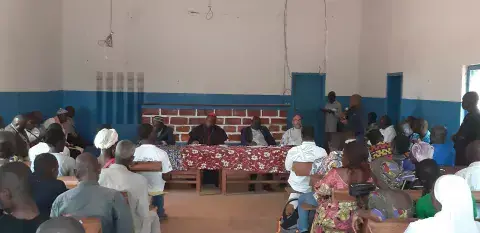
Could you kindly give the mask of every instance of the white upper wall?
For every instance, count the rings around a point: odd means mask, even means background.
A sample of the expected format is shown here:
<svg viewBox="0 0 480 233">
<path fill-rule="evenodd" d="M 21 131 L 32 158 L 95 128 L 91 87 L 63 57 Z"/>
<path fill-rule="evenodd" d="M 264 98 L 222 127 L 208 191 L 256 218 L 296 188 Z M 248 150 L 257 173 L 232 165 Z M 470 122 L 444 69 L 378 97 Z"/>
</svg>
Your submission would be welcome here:
<svg viewBox="0 0 480 233">
<path fill-rule="evenodd" d="M 0 91 L 40 91 L 57 90 L 61 88 L 61 5 L 61 0 L 43 0 L 39 1 L 27 0 L 0 0 L 0 7 Z"/>
<path fill-rule="evenodd" d="M 363 21 L 361 39 L 360 80 L 361 78 L 360 92 L 365 96 L 385 97 L 386 73 L 391 72 L 404 72 L 403 98 L 454 101 L 461 101 L 462 75 L 462 66 L 480 63 L 480 44 L 477 40 L 480 36 L 480 31 L 476 30 L 478 23 L 477 11 L 480 7 L 480 2 L 475 0 L 447 0 L 443 1 L 433 0 L 363 0 Z"/>
<path fill-rule="evenodd" d="M 145 92 L 253 94 L 283 94 L 285 84 L 289 89 L 291 81 L 284 71 L 284 0 L 231 0 L 213 1 L 214 18 L 210 21 L 205 19 L 208 1 L 186 0 L 114 0 L 114 48 L 101 48 L 97 42 L 105 38 L 109 31 L 109 1 L 89 0 L 63 2 L 63 62 L 62 66 L 63 90 L 95 90 L 96 86 L 95 76 L 97 71 L 108 72 L 145 72 Z M 328 0 L 328 58 L 326 90 L 336 90 L 338 95 L 348 95 L 358 91 L 358 75 L 360 44 L 360 30 L 362 18 L 362 2 L 357 0 Z M 287 36 L 290 68 L 292 72 L 317 72 L 324 59 L 324 6 L 323 1 L 314 0 L 288 1 L 288 31 Z M 187 13 L 190 8 L 201 13 L 192 17 Z"/>
</svg>

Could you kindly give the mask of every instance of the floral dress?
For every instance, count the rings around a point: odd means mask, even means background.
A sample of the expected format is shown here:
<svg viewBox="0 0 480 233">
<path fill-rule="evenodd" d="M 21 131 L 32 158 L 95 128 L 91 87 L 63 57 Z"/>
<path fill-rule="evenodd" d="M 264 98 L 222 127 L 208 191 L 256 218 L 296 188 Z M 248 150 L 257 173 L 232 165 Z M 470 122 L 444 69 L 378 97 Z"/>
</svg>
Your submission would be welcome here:
<svg viewBox="0 0 480 233">
<path fill-rule="evenodd" d="M 314 197 L 319 203 L 312 227 L 311 233 L 337 233 L 350 232 L 352 224 L 352 216 L 354 212 L 358 207 L 356 201 L 346 202 L 333 202 L 331 198 L 332 190 L 348 189 L 348 184 L 341 178 L 336 169 L 332 169 L 326 174 L 324 178 L 315 185 L 315 192 Z"/>
</svg>

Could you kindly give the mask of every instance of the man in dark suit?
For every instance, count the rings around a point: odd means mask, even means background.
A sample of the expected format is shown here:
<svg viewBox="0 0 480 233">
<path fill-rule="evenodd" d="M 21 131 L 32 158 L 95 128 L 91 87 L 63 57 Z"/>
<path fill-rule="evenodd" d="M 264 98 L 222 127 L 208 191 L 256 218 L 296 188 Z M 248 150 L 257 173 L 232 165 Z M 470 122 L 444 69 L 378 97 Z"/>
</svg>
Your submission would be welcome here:
<svg viewBox="0 0 480 233">
<path fill-rule="evenodd" d="M 220 127 L 216 125 L 216 116 L 214 113 L 210 113 L 207 117 L 204 124 L 199 125 L 192 129 L 192 130 L 189 134 L 189 139 L 188 144 L 193 144 L 214 145 L 222 145 L 227 141 L 228 137 L 224 130 Z"/>
<path fill-rule="evenodd" d="M 173 130 L 172 128 L 165 125 L 162 117 L 157 116 L 153 118 L 154 128 L 154 129 L 156 133 L 156 143 L 157 143 L 161 145 L 175 145 L 175 139 L 173 134 Z"/>
<path fill-rule="evenodd" d="M 276 145 L 275 139 L 274 139 L 269 130 L 267 127 L 261 125 L 261 121 L 259 117 L 257 116 L 253 116 L 251 126 L 244 128 L 241 132 L 241 144 L 244 145 L 249 146 L 253 146 L 260 145 L 258 146 Z"/>
</svg>

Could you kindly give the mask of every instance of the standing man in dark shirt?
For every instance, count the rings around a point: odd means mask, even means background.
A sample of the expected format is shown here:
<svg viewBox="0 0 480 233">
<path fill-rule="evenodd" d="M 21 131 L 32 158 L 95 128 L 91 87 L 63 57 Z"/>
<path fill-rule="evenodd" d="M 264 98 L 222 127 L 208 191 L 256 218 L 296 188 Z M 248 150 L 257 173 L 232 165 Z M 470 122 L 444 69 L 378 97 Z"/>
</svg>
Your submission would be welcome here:
<svg viewBox="0 0 480 233">
<path fill-rule="evenodd" d="M 41 215 L 32 197 L 29 181 L 29 177 L 31 174 L 30 170 L 26 165 L 21 162 L 11 162 L 0 167 L 0 209 L 4 209 L 4 212 L 0 213 L 0 232 L 11 233 L 35 233 L 37 229 L 44 221 L 48 220 L 48 216 Z"/>
<path fill-rule="evenodd" d="M 365 137 L 364 134 L 365 128 L 363 120 L 363 113 L 361 105 L 361 96 L 357 94 L 355 94 L 350 97 L 350 106 L 348 110 L 344 113 L 344 118 L 343 116 L 342 122 L 346 127 L 347 131 L 351 131 L 355 133 L 356 139 L 357 140 L 363 142 Z"/>
<path fill-rule="evenodd" d="M 454 142 L 454 147 L 456 151 L 455 165 L 460 166 L 467 166 L 469 165 L 468 161 L 466 157 L 466 147 L 472 142 L 480 139 L 480 114 L 479 110 L 477 106 L 479 98 L 478 94 L 475 92 L 468 92 L 463 96 L 462 101 L 462 108 L 468 112 L 463 121 L 460 128 L 456 134 L 451 137 Z"/>
<path fill-rule="evenodd" d="M 55 156 L 49 153 L 44 153 L 36 156 L 34 163 L 34 167 L 35 171 L 30 181 L 32 189 L 33 197 L 36 203 L 41 214 L 46 216 L 50 215 L 52 205 L 56 198 L 61 194 L 67 190 L 64 182 L 57 179 L 58 173 L 59 168 L 57 160 Z"/>
<path fill-rule="evenodd" d="M 202 124 L 192 129 L 192 130 L 189 134 L 190 138 L 189 139 L 188 144 L 193 144 L 214 145 L 219 145 L 224 144 L 228 137 L 224 130 L 220 127 L 215 124 L 217 119 L 215 113 L 210 113 L 207 117 L 204 124 Z"/>
<path fill-rule="evenodd" d="M 157 116 L 153 118 L 154 128 L 154 129 L 156 133 L 156 143 L 157 143 L 164 146 L 169 145 L 175 145 L 175 139 L 173 133 L 173 129 L 164 124 L 164 120 L 161 116 Z"/>
</svg>

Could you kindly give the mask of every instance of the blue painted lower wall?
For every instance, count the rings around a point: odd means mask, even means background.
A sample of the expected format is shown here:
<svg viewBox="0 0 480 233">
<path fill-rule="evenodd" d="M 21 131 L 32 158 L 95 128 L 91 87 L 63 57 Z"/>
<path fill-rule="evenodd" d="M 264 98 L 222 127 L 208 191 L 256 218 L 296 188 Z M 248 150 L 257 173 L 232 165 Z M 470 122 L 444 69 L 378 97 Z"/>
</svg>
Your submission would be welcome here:
<svg viewBox="0 0 480 233">
<path fill-rule="evenodd" d="M 204 104 L 207 109 L 209 104 L 290 104 L 291 96 L 275 95 L 238 95 L 216 94 L 193 94 L 171 93 L 112 93 L 92 91 L 52 91 L 50 92 L 0 92 L 0 100 L 4 104 L 0 111 L 0 115 L 8 122 L 17 114 L 34 110 L 39 110 L 47 117 L 54 115 L 59 107 L 70 105 L 74 106 L 77 111 L 76 121 L 78 132 L 88 140 L 92 140 L 98 127 L 102 124 L 109 123 L 118 130 L 122 139 L 136 139 L 136 128 L 140 121 L 141 103 L 160 103 L 154 107 L 162 107 L 161 103 L 196 104 Z M 445 125 L 448 129 L 450 134 L 457 131 L 461 121 L 460 117 L 461 103 L 457 102 L 425 100 L 403 99 L 401 109 L 402 118 L 412 115 L 425 118 L 429 123 L 430 127 L 437 125 Z M 363 97 L 363 104 L 365 113 L 376 112 L 378 116 L 384 115 L 386 111 L 384 98 Z M 349 96 L 339 96 L 338 100 L 344 107 L 348 106 Z M 188 106 L 171 106 L 169 107 L 188 108 Z M 240 106 L 237 108 L 246 108 Z"/>
</svg>

